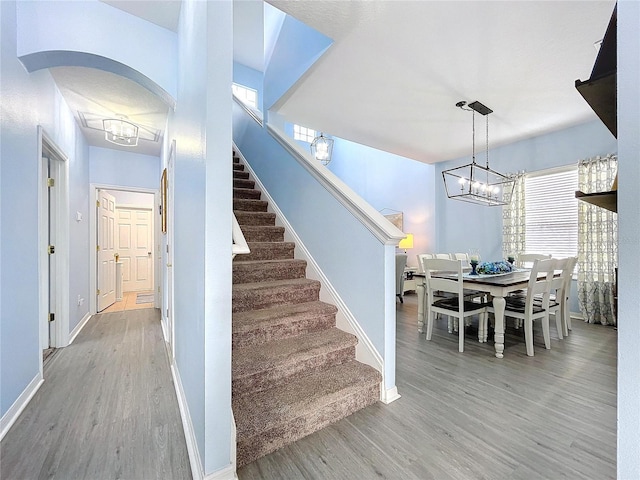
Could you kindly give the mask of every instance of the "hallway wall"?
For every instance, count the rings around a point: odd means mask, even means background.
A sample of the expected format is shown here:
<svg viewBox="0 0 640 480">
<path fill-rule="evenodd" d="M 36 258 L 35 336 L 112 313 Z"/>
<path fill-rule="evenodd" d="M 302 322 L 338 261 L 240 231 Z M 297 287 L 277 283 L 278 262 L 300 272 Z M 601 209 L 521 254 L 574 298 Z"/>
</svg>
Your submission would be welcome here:
<svg viewBox="0 0 640 480">
<path fill-rule="evenodd" d="M 37 126 L 41 125 L 57 145 L 68 157 L 69 213 L 74 216 L 78 211 L 88 219 L 88 148 L 68 108 L 47 70 L 28 74 L 16 57 L 16 2 L 3 0 L 0 4 L 1 34 L 0 92 L 2 113 L 0 126 L 1 142 L 0 208 L 2 223 L 0 234 L 0 350 L 0 414 L 4 417 L 17 400 L 21 399 L 36 387 L 41 376 L 40 367 L 42 355 L 39 338 L 40 323 L 46 313 L 39 310 L 39 194 L 39 168 Z M 69 243 L 69 331 L 88 313 L 88 302 L 81 306 L 76 306 L 77 295 L 88 297 L 88 222 L 69 222 Z"/>
</svg>

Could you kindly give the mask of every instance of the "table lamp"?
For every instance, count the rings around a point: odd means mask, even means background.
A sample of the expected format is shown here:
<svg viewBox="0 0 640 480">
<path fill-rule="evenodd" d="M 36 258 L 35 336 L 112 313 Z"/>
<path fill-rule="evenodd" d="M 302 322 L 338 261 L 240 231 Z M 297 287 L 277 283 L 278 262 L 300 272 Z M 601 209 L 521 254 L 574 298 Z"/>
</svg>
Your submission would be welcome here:
<svg viewBox="0 0 640 480">
<path fill-rule="evenodd" d="M 403 249 L 405 250 L 405 254 L 407 253 L 406 250 L 409 249 L 413 248 L 413 241 L 414 237 L 412 233 L 408 233 L 404 239 L 400 240 L 399 245 L 398 243 L 398 248 Z"/>
</svg>

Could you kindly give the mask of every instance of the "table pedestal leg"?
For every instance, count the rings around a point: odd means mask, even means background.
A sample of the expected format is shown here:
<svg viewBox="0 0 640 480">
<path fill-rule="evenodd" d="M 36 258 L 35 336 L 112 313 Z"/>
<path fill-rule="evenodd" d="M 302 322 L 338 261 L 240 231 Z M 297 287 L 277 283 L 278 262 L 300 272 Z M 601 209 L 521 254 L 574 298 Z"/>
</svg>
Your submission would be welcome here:
<svg viewBox="0 0 640 480">
<path fill-rule="evenodd" d="M 422 333 L 424 330 L 424 303 L 425 289 L 423 284 L 416 284 L 416 291 L 418 299 L 418 322 L 417 320 L 418 328 L 418 332 Z"/>
<path fill-rule="evenodd" d="M 505 305 L 506 303 L 504 297 L 493 296 L 493 302 L 495 321 L 495 356 L 498 358 L 503 358 L 504 344 L 505 319 L 504 318 Z"/>
</svg>

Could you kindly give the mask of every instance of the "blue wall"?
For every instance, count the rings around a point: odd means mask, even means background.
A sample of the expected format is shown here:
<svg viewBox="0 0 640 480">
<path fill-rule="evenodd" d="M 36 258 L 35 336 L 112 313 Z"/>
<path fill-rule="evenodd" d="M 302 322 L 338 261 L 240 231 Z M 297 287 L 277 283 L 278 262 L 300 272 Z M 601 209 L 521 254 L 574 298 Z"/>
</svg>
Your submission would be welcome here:
<svg viewBox="0 0 640 480">
<path fill-rule="evenodd" d="M 331 45 L 332 40 L 290 16 L 286 16 L 281 28 L 279 36 L 271 56 L 269 64 L 265 72 L 264 89 L 264 111 L 269 110 L 302 75 L 324 52 Z"/>
<path fill-rule="evenodd" d="M 90 170 L 89 179 L 92 184 L 108 185 L 151 189 L 155 190 L 159 189 L 161 172 L 160 167 L 160 157 L 144 155 L 97 147 L 90 147 Z"/>
<path fill-rule="evenodd" d="M 414 234 L 414 248 L 407 250 L 409 265 L 417 266 L 417 253 L 435 252 L 434 174 L 435 170 L 434 165 L 429 165 L 352 142 L 334 137 L 333 159 L 327 167 L 377 210 L 390 209 L 403 212 L 403 232 Z"/>
<path fill-rule="evenodd" d="M 0 3 L 1 19 L 0 96 L 2 100 L 0 165 L 1 173 L 0 203 L 2 220 L 0 246 L 1 283 L 0 300 L 0 415 L 4 416 L 30 383 L 40 377 L 41 352 L 39 334 L 43 312 L 39 312 L 39 277 L 38 212 L 39 166 L 37 126 L 42 125 L 45 131 L 68 158 L 69 214 L 74 217 L 77 210 L 87 215 L 88 148 L 79 131 L 71 112 L 62 98 L 48 71 L 40 71 L 28 74 L 16 57 L 17 31 L 16 2 L 4 1 Z M 70 297 L 79 294 L 86 298 L 88 294 L 88 227 L 86 222 L 77 224 L 70 219 L 69 269 Z M 69 326 L 71 330 L 85 314 L 88 305 L 79 308 L 70 299 Z"/>
</svg>

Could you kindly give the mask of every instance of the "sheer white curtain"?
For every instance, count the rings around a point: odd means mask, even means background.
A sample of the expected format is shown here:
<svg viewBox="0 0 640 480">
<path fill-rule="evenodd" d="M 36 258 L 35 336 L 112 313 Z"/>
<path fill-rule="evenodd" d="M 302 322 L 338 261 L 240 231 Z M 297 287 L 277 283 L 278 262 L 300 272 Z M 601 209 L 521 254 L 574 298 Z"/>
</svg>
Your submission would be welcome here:
<svg viewBox="0 0 640 480">
<path fill-rule="evenodd" d="M 526 240 L 525 234 L 526 230 L 525 191 L 525 173 L 518 173 L 510 176 L 515 179 L 515 183 L 513 191 L 510 197 L 506 195 L 505 198 L 509 203 L 503 207 L 503 258 L 507 258 L 510 254 L 517 258 L 518 255 L 525 252 Z"/>
<path fill-rule="evenodd" d="M 583 202 L 579 202 L 578 217 L 578 293 L 580 308 L 586 322 L 615 325 L 613 292 L 617 262 L 617 214 L 606 209 Z M 609 155 L 582 160 L 578 163 L 578 189 L 585 193 L 593 193 L 611 190 L 617 171 L 617 155 Z"/>
</svg>

